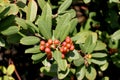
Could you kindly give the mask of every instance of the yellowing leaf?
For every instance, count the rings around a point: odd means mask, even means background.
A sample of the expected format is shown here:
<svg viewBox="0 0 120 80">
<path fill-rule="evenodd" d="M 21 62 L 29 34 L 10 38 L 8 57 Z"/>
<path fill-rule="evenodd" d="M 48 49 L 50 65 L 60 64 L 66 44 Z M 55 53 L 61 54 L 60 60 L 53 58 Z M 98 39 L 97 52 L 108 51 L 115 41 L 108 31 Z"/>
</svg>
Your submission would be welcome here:
<svg viewBox="0 0 120 80">
<path fill-rule="evenodd" d="M 12 64 L 10 64 L 7 69 L 7 75 L 12 75 L 12 74 L 15 70 L 15 66 Z"/>
</svg>

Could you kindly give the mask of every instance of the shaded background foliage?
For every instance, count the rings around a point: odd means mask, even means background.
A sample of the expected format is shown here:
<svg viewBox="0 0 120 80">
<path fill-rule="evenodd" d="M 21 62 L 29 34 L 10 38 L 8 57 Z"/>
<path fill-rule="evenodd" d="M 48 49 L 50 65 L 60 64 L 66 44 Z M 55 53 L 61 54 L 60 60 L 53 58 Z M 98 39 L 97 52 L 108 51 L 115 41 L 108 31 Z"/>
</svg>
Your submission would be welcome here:
<svg viewBox="0 0 120 80">
<path fill-rule="evenodd" d="M 93 19 L 89 24 L 87 28 L 85 29 L 95 32 L 102 35 L 98 36 L 102 42 L 103 41 L 107 46 L 108 54 L 107 59 L 109 63 L 109 64 L 108 68 L 104 71 L 100 71 L 97 65 L 95 67 L 98 72 L 97 71 L 97 75 L 96 80 L 101 80 L 104 76 L 108 76 L 110 80 L 119 80 L 120 78 L 119 76 L 120 72 L 119 64 L 120 66 L 119 59 L 120 61 L 119 52 L 119 41 L 120 37 L 117 37 L 117 39 L 115 41 L 111 42 L 113 40 L 109 40 L 108 35 L 111 35 L 116 31 L 120 29 L 120 4 L 119 0 L 105 0 L 107 1 L 101 0 L 74 0 L 71 5 L 68 9 L 73 9 L 75 10 L 77 15 L 75 16 L 77 17 L 79 22 L 78 23 L 76 27 L 78 33 L 79 32 L 82 30 L 81 27 L 82 26 L 86 27 L 85 26 L 87 23 L 87 21 L 90 17 L 90 12 L 96 12 L 95 14 L 93 13 L 92 19 Z M 27 48 L 34 47 L 32 46 L 27 46 L 17 43 L 21 37 L 21 36 L 18 37 L 18 34 L 17 35 L 18 39 L 14 45 L 14 40 L 12 43 L 12 38 L 14 38 L 14 36 L 9 37 L 5 37 L 7 36 L 2 34 L 4 34 L 4 32 L 1 34 L 0 32 L 0 39 L 2 38 L 7 46 L 5 47 L 0 47 L 0 65 L 4 65 L 6 68 L 9 64 L 9 60 L 12 59 L 12 61 L 13 61 L 17 71 L 22 79 L 23 80 L 49 80 L 53 78 L 54 77 L 47 76 L 40 72 L 39 68 L 44 65 L 40 63 L 34 64 L 33 65 L 33 60 L 31 60 L 31 58 L 32 54 L 26 54 L 24 53 Z M 11 26 L 16 24 L 14 21 L 16 15 L 20 17 L 22 14 L 22 18 L 24 19 L 26 18 L 26 14 L 24 10 L 20 10 L 20 13 L 16 14 L 15 13 L 10 13 L 13 14 L 4 18 L 1 18 L 0 23 L 2 23 L 4 24 L 1 24 L 6 26 L 6 22 L 4 23 L 3 22 L 11 17 L 8 21 L 9 22 Z M 49 4 L 51 4 L 53 14 L 56 14 L 59 7 L 65 0 L 46 0 L 44 1 L 48 1 Z M 26 1 L 26 5 L 23 0 L 10 0 L 11 5 L 13 3 L 18 4 L 19 7 L 22 8 L 28 5 L 29 1 Z M 22 30 L 20 31 L 26 35 L 32 35 L 33 32 L 34 34 L 34 30 L 30 29 L 31 30 Z M 41 14 L 42 10 L 38 7 L 38 9 L 37 14 Z M 53 24 L 52 28 L 55 29 L 55 28 L 56 22 L 55 24 L 53 19 Z M 17 78 L 17 77 L 15 73 L 13 73 L 13 76 L 16 80 Z M 1 25 L 0 27 L 0 31 L 5 30 Z M 1 70 L 0 72 L 0 76 L 2 76 L 4 75 Z M 115 35 L 119 35 L 120 32 L 117 32 L 119 33 Z M 0 18 L 2 14 L 1 12 L 0 16 Z M 39 0 L 35 0 L 36 2 Z M 9 42 L 11 43 L 13 44 L 9 44 Z M 33 23 L 35 23 L 34 20 Z M 114 39 L 114 34 L 113 37 Z M 38 3 L 36 4 L 38 5 Z M 13 15 L 15 14 L 15 16 Z M 1 1 L 2 3 L 2 0 Z"/>
</svg>

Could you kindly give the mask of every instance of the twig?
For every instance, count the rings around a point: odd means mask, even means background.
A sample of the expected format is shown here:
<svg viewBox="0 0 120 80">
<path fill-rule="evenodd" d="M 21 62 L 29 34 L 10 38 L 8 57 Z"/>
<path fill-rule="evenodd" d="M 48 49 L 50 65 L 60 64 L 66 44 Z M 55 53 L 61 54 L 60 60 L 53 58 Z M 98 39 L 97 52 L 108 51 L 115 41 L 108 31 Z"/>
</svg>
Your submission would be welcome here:
<svg viewBox="0 0 120 80">
<path fill-rule="evenodd" d="M 21 80 L 20 75 L 19 75 L 17 70 L 16 69 L 15 67 L 15 73 L 18 79 L 19 80 Z M 10 57 L 9 61 L 9 65 L 12 64 L 15 66 L 12 60 L 11 59 Z"/>
</svg>

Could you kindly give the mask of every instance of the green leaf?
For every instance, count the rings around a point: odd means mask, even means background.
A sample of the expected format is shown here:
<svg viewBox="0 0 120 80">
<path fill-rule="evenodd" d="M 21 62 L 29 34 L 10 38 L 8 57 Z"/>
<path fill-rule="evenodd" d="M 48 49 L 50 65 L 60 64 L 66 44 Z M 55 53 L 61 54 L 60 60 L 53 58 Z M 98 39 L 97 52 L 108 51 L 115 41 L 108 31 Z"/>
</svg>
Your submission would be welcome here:
<svg viewBox="0 0 120 80">
<path fill-rule="evenodd" d="M 36 18 L 38 6 L 37 8 L 37 2 L 36 4 L 35 0 L 29 0 L 28 5 L 27 16 L 27 20 L 29 20 L 33 22 Z"/>
<path fill-rule="evenodd" d="M 62 59 L 63 60 L 58 61 L 58 66 L 60 70 L 65 71 L 66 70 L 68 66 L 67 65 L 67 61 Z"/>
<path fill-rule="evenodd" d="M 105 53 L 92 53 L 91 56 L 95 58 L 102 58 L 107 56 L 107 54 Z"/>
<path fill-rule="evenodd" d="M 32 29 L 34 31 L 32 32 L 37 32 L 38 34 L 39 30 L 38 29 L 31 21 L 22 19 L 23 18 L 15 18 L 17 24 L 21 27 L 26 30 L 28 29 Z"/>
<path fill-rule="evenodd" d="M 63 12 L 68 8 L 69 8 L 72 2 L 72 0 L 65 0 L 60 6 L 58 9 L 58 14 L 62 13 Z"/>
<path fill-rule="evenodd" d="M 106 63 L 107 61 L 104 59 L 93 59 L 92 57 L 91 62 L 98 65 L 102 65 Z"/>
<path fill-rule="evenodd" d="M 28 28 L 27 24 L 26 24 L 24 19 L 16 17 L 15 19 L 16 23 L 24 29 L 28 29 Z"/>
<path fill-rule="evenodd" d="M 77 33 L 73 38 L 72 36 L 72 40 L 75 41 L 76 41 L 77 44 L 81 43 L 85 43 L 85 41 L 89 35 L 92 35 L 92 42 L 95 43 L 96 43 L 97 39 L 97 33 L 89 31 L 84 31 Z"/>
<path fill-rule="evenodd" d="M 18 13 L 19 9 L 17 5 L 15 4 L 10 4 L 9 7 L 10 5 L 10 9 L 8 15 L 16 15 Z"/>
<path fill-rule="evenodd" d="M 53 57 L 57 62 L 58 66 L 60 70 L 65 71 L 67 68 L 67 61 L 61 58 L 62 54 L 60 51 L 56 50 L 52 55 L 53 55 Z"/>
<path fill-rule="evenodd" d="M 40 39 L 38 37 L 32 36 L 26 36 L 28 37 L 23 37 L 20 41 L 21 44 L 28 45 L 33 45 L 39 43 Z"/>
<path fill-rule="evenodd" d="M 105 77 L 101 79 L 103 80 L 110 80 L 109 77 L 105 76 Z"/>
<path fill-rule="evenodd" d="M 80 65 L 84 64 L 84 58 L 80 55 L 79 54 L 79 58 L 74 60 L 73 62 L 75 66 L 82 66 Z"/>
<path fill-rule="evenodd" d="M 85 66 L 82 66 L 76 73 L 77 80 L 82 80 L 84 78 L 86 71 L 86 70 Z"/>
<path fill-rule="evenodd" d="M 6 36 L 11 35 L 17 33 L 18 33 L 19 29 L 17 26 L 11 26 L 6 29 L 0 32 L 4 35 L 8 35 Z"/>
<path fill-rule="evenodd" d="M 66 71 L 64 71 L 58 72 L 58 78 L 60 79 L 64 79 L 69 73 L 70 69 L 68 68 L 67 67 Z"/>
<path fill-rule="evenodd" d="M 64 41 L 65 39 L 69 34 L 71 28 L 70 24 L 67 25 L 63 27 L 65 28 L 63 28 L 61 33 L 60 36 L 60 41 Z"/>
<path fill-rule="evenodd" d="M 44 0 L 37 0 L 38 4 L 39 5 L 42 10 L 44 6 L 45 6 L 46 2 L 45 0 Z"/>
<path fill-rule="evenodd" d="M 49 32 L 51 31 L 52 25 L 52 11 L 51 7 L 47 2 L 42 11 L 41 17 L 45 23 L 46 25 L 46 30 L 47 28 Z M 51 33 L 48 33 L 50 34 L 51 37 Z"/>
<path fill-rule="evenodd" d="M 69 58 L 73 60 L 78 59 L 80 58 L 80 54 L 76 51 L 78 50 L 74 50 L 67 55 L 68 57 Z"/>
<path fill-rule="evenodd" d="M 11 16 L 8 16 L 1 20 L 0 23 L 1 24 L 0 27 L 0 31 L 2 31 L 6 29 L 12 25 L 14 23 L 15 17 L 14 15 L 9 15 Z"/>
<path fill-rule="evenodd" d="M 4 80 L 9 80 L 9 76 L 6 75 L 4 76 L 3 77 Z"/>
<path fill-rule="evenodd" d="M 86 2 L 86 4 L 92 1 L 90 0 L 83 0 L 85 4 Z"/>
<path fill-rule="evenodd" d="M 95 80 L 97 74 L 95 68 L 94 68 L 91 66 L 87 68 L 86 74 L 86 78 L 89 80 Z"/>
<path fill-rule="evenodd" d="M 57 68 L 58 68 L 56 64 L 52 64 L 50 67 L 46 67 L 45 65 L 45 67 L 41 67 L 40 70 L 40 71 L 46 75 L 50 76 L 54 77 L 52 76 L 57 76 Z"/>
<path fill-rule="evenodd" d="M 26 53 L 39 53 L 40 51 L 39 46 L 34 46 L 34 47 L 26 49 L 25 52 Z"/>
<path fill-rule="evenodd" d="M 90 34 L 85 41 L 84 48 L 85 46 L 85 53 L 88 53 L 88 51 L 92 44 L 92 36 Z"/>
<path fill-rule="evenodd" d="M 40 53 L 36 54 L 33 54 L 31 58 L 31 59 L 37 61 L 35 60 L 40 60 L 42 58 L 47 54 L 44 53 Z"/>
<path fill-rule="evenodd" d="M 108 62 L 104 63 L 106 64 L 100 65 L 100 69 L 103 71 L 104 71 L 108 68 L 109 64 Z"/>
<path fill-rule="evenodd" d="M 65 14 L 57 17 L 57 25 L 54 32 L 54 35 L 56 39 L 60 39 L 61 36 L 63 36 L 65 31 L 66 31 L 66 28 L 69 27 L 69 28 L 71 27 L 67 25 L 69 24 L 71 17 L 70 19 L 70 14 L 68 13 Z M 64 38 L 65 37 L 66 36 L 65 34 Z M 63 39 L 63 38 L 61 39 L 62 41 Z"/>
<path fill-rule="evenodd" d="M 51 27 L 52 29 L 52 13 L 50 5 L 47 3 L 44 7 L 42 13 L 42 14 L 38 19 L 36 23 L 37 23 L 40 33 L 47 39 L 50 39 L 52 36 L 51 30 L 52 32 Z"/>
<path fill-rule="evenodd" d="M 26 20 L 26 24 L 30 30 L 31 28 L 35 34 L 35 32 L 39 33 L 39 30 L 37 26 L 30 21 L 28 20 Z"/>
<path fill-rule="evenodd" d="M 22 38 L 22 36 L 18 34 L 14 34 L 7 37 L 7 42 L 10 43 L 14 43 L 12 44 L 19 43 L 21 38 Z"/>
<path fill-rule="evenodd" d="M 63 54 L 59 51 L 57 50 L 52 54 L 54 59 L 58 62 L 63 59 L 61 57 L 62 55 Z"/>
<path fill-rule="evenodd" d="M 9 75 L 8 80 L 16 80 L 11 76 L 10 77 Z"/>
<path fill-rule="evenodd" d="M 120 35 L 118 34 L 120 34 L 120 30 L 115 31 L 111 36 L 111 39 L 115 40 L 119 40 L 120 39 Z"/>
<path fill-rule="evenodd" d="M 15 66 L 12 64 L 10 64 L 7 69 L 7 75 L 12 75 L 12 74 L 15 70 Z"/>
<path fill-rule="evenodd" d="M 78 23 L 78 19 L 76 18 L 75 18 L 71 20 L 70 24 L 71 26 L 70 33 L 74 33 L 73 32 L 75 29 Z"/>
<path fill-rule="evenodd" d="M 103 50 L 106 49 L 106 44 L 101 41 L 97 41 L 96 46 L 94 49 L 95 51 L 99 50 Z"/>
<path fill-rule="evenodd" d="M 50 67 L 51 66 L 50 62 L 46 59 L 45 58 L 42 62 L 43 65 L 47 67 Z"/>
<path fill-rule="evenodd" d="M 7 70 L 5 66 L 0 66 L 0 70 L 5 74 L 7 73 Z"/>
<path fill-rule="evenodd" d="M 1 9 L 0 18 L 4 18 L 4 17 L 8 16 L 8 13 L 10 9 L 10 6 L 4 7 L 5 6 L 1 7 Z"/>
<path fill-rule="evenodd" d="M 5 47 L 5 43 L 4 38 L 3 40 L 0 36 L 0 47 Z"/>
</svg>

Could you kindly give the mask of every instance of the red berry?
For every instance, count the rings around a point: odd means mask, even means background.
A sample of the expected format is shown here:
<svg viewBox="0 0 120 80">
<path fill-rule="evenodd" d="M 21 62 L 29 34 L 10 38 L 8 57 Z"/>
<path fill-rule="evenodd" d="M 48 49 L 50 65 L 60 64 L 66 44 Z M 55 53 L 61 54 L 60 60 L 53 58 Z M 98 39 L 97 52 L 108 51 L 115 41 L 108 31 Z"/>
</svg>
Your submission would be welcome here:
<svg viewBox="0 0 120 80">
<path fill-rule="evenodd" d="M 52 38 L 51 40 L 50 38 L 47 43 L 49 43 L 51 45 L 53 42 Z"/>
<path fill-rule="evenodd" d="M 45 46 L 41 45 L 40 48 L 40 49 L 42 52 L 45 48 Z"/>
<path fill-rule="evenodd" d="M 51 49 L 47 47 L 46 49 L 45 47 L 45 51 L 48 55 L 49 54 L 51 53 Z"/>
<path fill-rule="evenodd" d="M 48 48 L 51 46 L 49 45 L 51 44 L 47 43 L 46 42 L 45 47 L 49 47 Z"/>
<path fill-rule="evenodd" d="M 40 45 L 45 45 L 45 41 L 41 40 L 43 41 L 40 41 Z"/>
<path fill-rule="evenodd" d="M 66 44 L 68 43 L 64 42 L 63 41 L 62 46 L 66 46 Z"/>
<path fill-rule="evenodd" d="M 70 37 L 68 37 L 64 40 L 68 43 L 72 42 L 71 41 Z"/>
<path fill-rule="evenodd" d="M 63 55 L 62 53 L 62 59 L 66 58 L 65 57 L 64 53 Z"/>
<path fill-rule="evenodd" d="M 61 51 L 63 54 L 64 49 L 63 51 L 63 47 L 61 47 L 60 49 L 60 53 Z"/>
<path fill-rule="evenodd" d="M 69 43 L 65 46 L 69 49 L 71 46 L 71 44 Z"/>
<path fill-rule="evenodd" d="M 60 42 L 60 41 L 56 39 L 55 41 L 54 39 L 54 44 L 59 44 Z"/>
<path fill-rule="evenodd" d="M 75 46 L 74 48 L 74 45 L 71 45 L 70 49 L 71 51 L 74 50 Z"/>
<path fill-rule="evenodd" d="M 67 47 L 63 47 L 63 52 L 67 52 Z"/>
<path fill-rule="evenodd" d="M 52 53 L 48 54 L 47 53 L 47 58 L 49 61 L 52 57 Z"/>
</svg>

